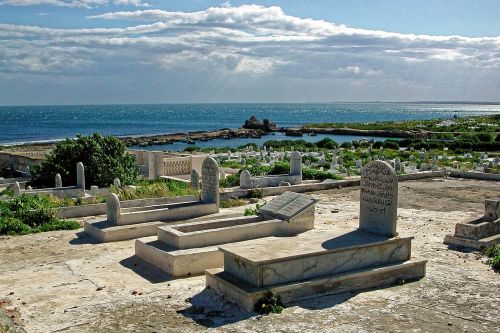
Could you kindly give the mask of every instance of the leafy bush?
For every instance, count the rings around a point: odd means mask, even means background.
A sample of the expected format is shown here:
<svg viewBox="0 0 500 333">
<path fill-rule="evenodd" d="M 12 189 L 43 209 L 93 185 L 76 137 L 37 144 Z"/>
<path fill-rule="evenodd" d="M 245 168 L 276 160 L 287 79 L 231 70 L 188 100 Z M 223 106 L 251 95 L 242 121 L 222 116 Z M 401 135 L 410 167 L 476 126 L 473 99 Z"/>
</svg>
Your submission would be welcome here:
<svg viewBox="0 0 500 333">
<path fill-rule="evenodd" d="M 486 248 L 483 249 L 483 254 L 490 258 L 487 262 L 494 270 L 500 270 L 500 245 L 497 244 L 490 247 Z"/>
<path fill-rule="evenodd" d="M 379 149 L 383 146 L 384 142 L 380 141 L 377 141 L 373 143 L 372 147 L 375 149 Z"/>
<path fill-rule="evenodd" d="M 85 166 L 86 186 L 95 185 L 102 187 L 106 187 L 113 183 L 114 178 L 119 178 L 123 184 L 130 184 L 134 182 L 138 175 L 138 171 L 135 161 L 135 156 L 126 152 L 126 147 L 122 141 L 117 138 L 110 136 L 104 137 L 97 133 L 90 136 L 80 136 L 75 139 L 67 139 L 59 143 L 54 147 L 53 151 L 46 155 L 46 160 L 39 166 L 33 166 L 30 173 L 31 177 L 30 184 L 37 187 L 54 187 L 54 178 L 57 173 L 61 174 L 64 185 L 76 185 L 76 164 L 81 161 Z"/>
<path fill-rule="evenodd" d="M 257 199 L 263 198 L 263 192 L 262 188 L 254 188 L 250 190 L 250 198 L 259 198 Z"/>
<path fill-rule="evenodd" d="M 290 166 L 288 162 L 279 161 L 275 163 L 274 164 L 268 174 L 275 175 L 284 174 L 288 174 L 290 170 Z"/>
<path fill-rule="evenodd" d="M 338 143 L 333 140 L 333 139 L 326 137 L 315 143 L 318 148 L 333 149 L 338 147 Z"/>
<path fill-rule="evenodd" d="M 4 201 L 0 201 L 0 235 L 19 235 L 46 231 L 59 230 L 70 230 L 77 229 L 81 226 L 77 222 L 68 220 L 61 220 L 56 218 L 56 209 L 58 205 L 51 201 L 51 197 L 43 195 L 28 195 L 24 194 L 20 196 L 10 198 Z"/>
<path fill-rule="evenodd" d="M 256 312 L 260 314 L 264 314 L 275 313 L 280 314 L 283 310 L 285 308 L 281 300 L 280 296 L 275 293 L 274 289 L 266 293 L 265 297 L 256 302 L 254 307 Z"/>
<path fill-rule="evenodd" d="M 383 147 L 387 149 L 399 150 L 399 145 L 397 141 L 389 140 L 387 140 L 383 142 Z"/>
<path fill-rule="evenodd" d="M 241 170 L 239 172 L 235 174 L 231 174 L 226 176 L 226 179 L 222 180 L 220 180 L 220 187 L 227 188 L 232 187 L 239 186 Z"/>
<path fill-rule="evenodd" d="M 340 147 L 344 148 L 345 149 L 349 149 L 353 147 L 353 146 L 352 142 L 343 142 Z"/>
<path fill-rule="evenodd" d="M 302 170 L 303 179 L 306 180 L 320 180 L 320 181 L 328 179 L 338 179 L 336 180 L 342 179 L 339 175 L 335 175 L 326 171 L 321 171 L 317 169 L 306 167 Z"/>
<path fill-rule="evenodd" d="M 485 132 L 481 133 L 479 133 L 476 135 L 479 141 L 484 142 L 491 142 L 493 141 L 493 137 L 491 133 Z"/>
<path fill-rule="evenodd" d="M 250 208 L 245 208 L 244 212 L 244 216 L 250 216 L 257 215 L 258 211 L 263 205 L 257 204 L 256 204 L 255 208 L 248 207 Z"/>
</svg>

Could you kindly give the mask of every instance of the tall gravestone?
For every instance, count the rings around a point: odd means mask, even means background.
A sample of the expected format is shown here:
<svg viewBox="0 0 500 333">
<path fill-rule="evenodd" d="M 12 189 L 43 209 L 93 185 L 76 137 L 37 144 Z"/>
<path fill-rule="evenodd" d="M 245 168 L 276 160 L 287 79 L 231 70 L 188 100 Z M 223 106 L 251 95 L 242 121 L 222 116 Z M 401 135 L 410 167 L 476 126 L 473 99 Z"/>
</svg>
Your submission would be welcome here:
<svg viewBox="0 0 500 333">
<path fill-rule="evenodd" d="M 77 165 L 77 187 L 82 189 L 85 190 L 85 175 L 84 166 L 82 162 L 78 162 Z"/>
<path fill-rule="evenodd" d="M 302 158 L 301 154 L 297 151 L 293 151 L 290 156 L 290 174 L 293 175 L 298 175 L 302 176 Z"/>
<path fill-rule="evenodd" d="M 192 169 L 191 174 L 191 187 L 196 190 L 200 189 L 199 188 L 199 175 L 196 169 Z"/>
<path fill-rule="evenodd" d="M 219 206 L 219 174 L 218 165 L 216 161 L 211 157 L 207 157 L 204 161 L 202 165 L 202 187 L 201 200 L 207 203 L 215 203 Z"/>
<path fill-rule="evenodd" d="M 360 185 L 360 207 L 359 228 L 371 233 L 388 236 L 396 236 L 397 209 L 398 191 L 398 180 L 394 169 L 387 162 L 381 161 L 372 161 L 362 169 Z"/>
<path fill-rule="evenodd" d="M 15 181 L 17 182 L 14 182 L 13 187 L 14 196 L 19 196 L 21 191 L 19 182 Z"/>
<path fill-rule="evenodd" d="M 107 218 L 108 222 L 115 224 L 118 224 L 118 220 L 120 216 L 121 212 L 121 208 L 119 198 L 115 193 L 109 193 L 107 200 Z"/>
<path fill-rule="evenodd" d="M 55 188 L 62 188 L 62 179 L 60 174 L 58 172 L 55 176 Z"/>
</svg>

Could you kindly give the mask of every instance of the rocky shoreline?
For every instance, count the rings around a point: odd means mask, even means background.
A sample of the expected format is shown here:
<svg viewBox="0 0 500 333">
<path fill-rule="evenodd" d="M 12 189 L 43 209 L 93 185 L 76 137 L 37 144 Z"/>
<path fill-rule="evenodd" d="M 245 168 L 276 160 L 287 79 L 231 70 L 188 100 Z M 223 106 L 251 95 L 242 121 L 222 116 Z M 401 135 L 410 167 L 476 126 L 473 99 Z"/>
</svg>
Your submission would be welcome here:
<svg viewBox="0 0 500 333">
<path fill-rule="evenodd" d="M 208 141 L 215 139 L 253 138 L 257 138 L 277 132 L 290 133 L 290 136 L 300 136 L 311 133 L 337 135 L 374 136 L 392 138 L 426 138 L 429 133 L 422 131 L 411 131 L 371 130 L 364 130 L 348 128 L 313 128 L 302 126 L 304 127 L 285 127 L 273 129 L 273 131 L 266 131 L 259 129 L 247 129 L 243 128 L 235 129 L 222 129 L 214 131 L 205 131 L 185 132 L 168 134 L 146 135 L 130 137 L 118 137 L 128 146 L 139 146 L 143 147 L 155 145 L 167 145 L 176 142 L 184 142 L 194 144 L 198 141 Z M 53 142 L 33 143 L 29 143 L 13 146 L 9 146 L 7 150 L 14 150 L 18 151 L 31 150 L 44 150 L 49 149 L 60 140 L 54 140 Z"/>
</svg>

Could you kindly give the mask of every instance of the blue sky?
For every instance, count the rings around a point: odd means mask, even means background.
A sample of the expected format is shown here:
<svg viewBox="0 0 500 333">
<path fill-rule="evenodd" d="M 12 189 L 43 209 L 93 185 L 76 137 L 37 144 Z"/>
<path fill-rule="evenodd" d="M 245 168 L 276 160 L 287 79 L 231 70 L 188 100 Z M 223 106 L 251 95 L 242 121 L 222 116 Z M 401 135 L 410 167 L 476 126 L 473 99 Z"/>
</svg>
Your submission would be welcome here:
<svg viewBox="0 0 500 333">
<path fill-rule="evenodd" d="M 414 1 L 405 0 L 393 1 L 240 1 L 68 0 L 0 0 L 0 104 L 69 104 L 203 102 L 282 102 L 455 100 L 500 101 L 500 1 Z"/>
</svg>

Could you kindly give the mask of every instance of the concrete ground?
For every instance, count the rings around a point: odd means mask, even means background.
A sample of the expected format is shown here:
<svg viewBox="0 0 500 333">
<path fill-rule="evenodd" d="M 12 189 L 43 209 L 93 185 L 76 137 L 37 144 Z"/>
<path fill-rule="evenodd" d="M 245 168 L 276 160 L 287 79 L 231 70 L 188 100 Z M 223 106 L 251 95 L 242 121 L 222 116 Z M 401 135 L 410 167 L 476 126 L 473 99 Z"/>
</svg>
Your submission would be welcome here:
<svg viewBox="0 0 500 333">
<path fill-rule="evenodd" d="M 447 233 L 453 232 L 455 223 L 482 214 L 484 198 L 499 195 L 500 183 L 450 179 L 437 179 L 399 183 L 398 231 L 403 235 L 414 235 L 413 255 L 428 259 L 427 277 L 417 282 L 375 290 L 322 297 L 296 303 L 286 309 L 279 315 L 259 316 L 254 313 L 245 313 L 205 288 L 204 276 L 174 279 L 134 257 L 134 240 L 105 244 L 93 244 L 90 238 L 79 238 L 74 231 L 51 232 L 33 235 L 0 238 L 0 306 L 27 332 L 187 332 L 209 331 L 218 332 L 500 332 L 500 276 L 484 263 L 484 258 L 477 252 L 460 252 L 448 249 L 442 242 Z M 359 202 L 359 187 L 310 193 L 321 200 L 316 209 L 316 228 L 329 232 L 333 224 L 339 227 L 356 227 L 358 222 Z M 242 212 L 245 207 L 231 208 Z"/>
</svg>

